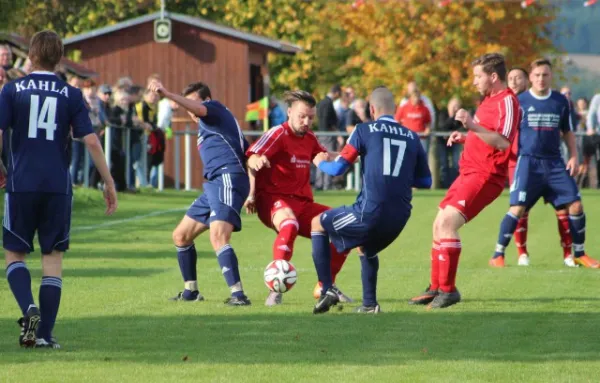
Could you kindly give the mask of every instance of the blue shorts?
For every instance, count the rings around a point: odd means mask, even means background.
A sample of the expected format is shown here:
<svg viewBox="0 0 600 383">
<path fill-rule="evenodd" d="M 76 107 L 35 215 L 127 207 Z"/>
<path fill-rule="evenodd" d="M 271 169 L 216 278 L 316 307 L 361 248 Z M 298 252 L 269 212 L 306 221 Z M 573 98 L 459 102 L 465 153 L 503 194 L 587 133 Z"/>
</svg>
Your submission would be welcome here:
<svg viewBox="0 0 600 383">
<path fill-rule="evenodd" d="M 203 194 L 195 200 L 189 208 L 186 214 L 191 218 L 208 226 L 213 221 L 224 221 L 233 225 L 235 231 L 240 231 L 242 226 L 240 214 L 242 208 L 248 196 L 250 188 L 248 176 L 244 173 L 228 173 L 219 175 L 203 184 Z"/>
<path fill-rule="evenodd" d="M 542 196 L 546 202 L 550 203 L 556 208 L 580 200 L 580 194 L 574 179 L 570 176 L 562 159 L 542 159 L 526 156 L 519 156 L 515 170 L 513 181 L 510 187 L 510 206 L 524 206 L 528 208 L 533 207 Z"/>
<path fill-rule="evenodd" d="M 29 253 L 34 251 L 33 240 L 37 230 L 38 239 L 42 254 L 49 254 L 54 250 L 65 252 L 69 247 L 69 238 L 71 221 L 72 199 L 71 195 L 48 193 L 35 193 L 6 193 L 4 204 L 3 237 L 3 247 L 7 250 L 20 253 Z"/>
<path fill-rule="evenodd" d="M 376 254 L 388 247 L 400 234 L 407 222 L 410 216 L 410 209 L 393 209 L 393 211 L 382 209 L 369 213 L 364 213 L 357 205 L 335 208 L 327 211 L 321 215 L 321 224 L 329 235 L 331 242 L 339 252 L 350 250 L 357 247 L 362 247 L 365 254 L 371 255 Z"/>
</svg>

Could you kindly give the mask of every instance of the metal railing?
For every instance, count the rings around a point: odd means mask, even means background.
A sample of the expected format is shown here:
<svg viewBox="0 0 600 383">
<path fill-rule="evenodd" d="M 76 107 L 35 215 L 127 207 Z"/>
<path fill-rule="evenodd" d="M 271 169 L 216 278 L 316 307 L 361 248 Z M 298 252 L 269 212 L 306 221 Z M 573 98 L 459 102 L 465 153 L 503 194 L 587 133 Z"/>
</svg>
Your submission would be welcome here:
<svg viewBox="0 0 600 383">
<path fill-rule="evenodd" d="M 188 122 L 184 131 L 173 131 L 173 137 L 172 154 L 165 152 L 165 162 L 168 156 L 172 155 L 174 170 L 173 178 L 175 190 L 181 190 L 181 137 L 184 136 L 184 178 L 183 183 L 185 192 L 192 190 L 192 160 L 196 147 L 192 145 L 192 138 L 197 138 L 197 130 L 191 130 Z M 111 162 L 112 142 L 114 134 L 121 133 L 122 149 L 125 155 L 125 180 L 127 188 L 131 183 L 131 130 L 145 131 L 141 128 L 112 125 L 106 127 L 104 131 L 104 144 L 106 161 L 110 170 Z M 148 137 L 144 132 L 141 136 L 141 153 L 140 164 L 144 177 L 140 182 L 140 187 L 149 184 L 147 156 L 147 143 Z M 346 175 L 346 190 L 360 190 L 362 179 L 358 160 L 354 165 L 354 170 Z M 85 149 L 84 166 L 84 176 L 83 183 L 85 187 L 90 187 L 89 173 L 90 165 L 90 155 Z M 315 131 L 316 137 L 348 137 L 350 133 L 339 131 L 323 132 Z M 158 190 L 163 191 L 165 187 L 164 178 L 164 162 L 158 166 Z M 436 140 L 432 140 L 429 150 L 429 159 L 430 165 L 437 162 L 435 151 Z M 263 135 L 264 131 L 253 131 L 247 130 L 242 133 L 247 137 L 259 137 Z M 431 132 L 430 138 L 441 137 L 448 137 L 451 132 Z M 433 174 L 438 172 L 435 166 L 430 166 Z M 577 132 L 576 136 L 585 136 L 584 132 Z"/>
</svg>

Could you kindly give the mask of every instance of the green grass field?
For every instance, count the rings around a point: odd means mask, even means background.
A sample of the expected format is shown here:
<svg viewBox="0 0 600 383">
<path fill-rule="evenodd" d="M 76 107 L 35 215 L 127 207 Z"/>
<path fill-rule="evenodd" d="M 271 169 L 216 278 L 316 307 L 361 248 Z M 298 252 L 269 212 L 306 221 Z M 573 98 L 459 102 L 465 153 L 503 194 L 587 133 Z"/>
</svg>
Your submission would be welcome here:
<svg viewBox="0 0 600 383">
<path fill-rule="evenodd" d="M 417 192 L 414 201 L 413 217 L 398 240 L 380 256 L 379 299 L 384 314 L 366 317 L 350 312 L 357 304 L 320 316 L 312 315 L 312 291 L 316 278 L 308 239 L 297 239 L 293 261 L 299 272 L 299 281 L 292 291 L 284 295 L 284 305 L 273 308 L 263 306 L 267 291 L 262 279 L 263 269 L 270 260 L 273 233 L 262 226 L 256 217 L 244 216 L 244 231 L 233 236 L 232 244 L 238 254 L 244 286 L 254 305 L 250 307 L 227 308 L 221 301 L 229 295 L 207 237 L 197 239 L 199 286 L 207 301 L 195 303 L 170 302 L 166 300 L 183 288 L 170 233 L 197 194 L 172 192 L 121 195 L 119 212 L 106 219 L 99 192 L 77 190 L 70 250 L 65 259 L 63 298 L 55 333 L 63 350 L 27 350 L 17 347 L 19 310 L 5 281 L 0 296 L 0 382 L 24 382 L 38 380 L 46 382 L 304 382 L 308 381 L 463 382 L 597 382 L 600 366 L 600 299 L 598 295 L 599 270 L 564 268 L 552 209 L 540 204 L 531 212 L 529 244 L 532 265 L 528 268 L 517 267 L 514 246 L 509 247 L 506 269 L 491 269 L 486 264 L 495 244 L 499 222 L 508 207 L 506 194 L 463 230 L 463 251 L 457 280 L 464 301 L 448 310 L 429 312 L 406 304 L 407 299 L 427 286 L 429 273 L 430 229 L 442 192 Z M 587 246 L 591 256 L 599 256 L 600 200 L 598 193 L 588 192 L 584 194 L 588 225 Z M 361 298 L 359 260 L 351 255 L 337 283 L 350 297 Z M 353 202 L 354 193 L 319 194 L 316 200 L 333 206 Z M 36 298 L 41 275 L 39 256 L 32 256 L 30 262 Z"/>
</svg>

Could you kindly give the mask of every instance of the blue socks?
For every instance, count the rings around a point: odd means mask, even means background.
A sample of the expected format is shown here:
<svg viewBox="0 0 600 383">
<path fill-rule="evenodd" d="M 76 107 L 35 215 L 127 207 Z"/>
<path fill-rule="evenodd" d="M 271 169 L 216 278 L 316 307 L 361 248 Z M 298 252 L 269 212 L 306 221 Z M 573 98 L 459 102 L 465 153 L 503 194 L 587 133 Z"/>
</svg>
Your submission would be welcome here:
<svg viewBox="0 0 600 383">
<path fill-rule="evenodd" d="M 312 248 L 312 254 L 314 263 L 317 273 L 318 279 L 322 284 L 322 294 L 332 287 L 333 283 L 331 269 L 331 257 L 329 239 L 328 235 L 323 232 L 311 232 Z"/>
<path fill-rule="evenodd" d="M 230 245 L 226 244 L 217 251 L 216 254 L 221 271 L 227 284 L 230 288 L 232 297 L 236 297 L 240 298 L 245 296 L 242 288 L 238 264 L 238 260 L 234 251 Z"/>
<path fill-rule="evenodd" d="M 578 215 L 569 215 L 569 219 L 571 230 L 571 234 L 573 241 L 573 249 L 575 258 L 585 255 L 584 245 L 585 241 L 586 219 L 585 214 L 583 213 Z"/>
<path fill-rule="evenodd" d="M 363 306 L 372 307 L 377 305 L 376 293 L 377 285 L 377 278 L 379 267 L 379 259 L 377 253 L 373 256 L 369 256 L 365 254 L 365 255 L 359 257 L 361 262 L 361 275 L 363 291 Z"/>
<path fill-rule="evenodd" d="M 508 212 L 502 221 L 500 226 L 500 230 L 495 252 L 493 258 L 502 257 L 504 256 L 505 249 L 508 245 L 517 226 L 519 218 L 512 214 L 513 213 Z"/>
<path fill-rule="evenodd" d="M 183 247 L 177 247 L 176 245 L 178 260 L 181 273 L 185 284 L 185 288 L 183 292 L 182 298 L 186 300 L 195 300 L 199 294 L 197 286 L 197 272 L 196 268 L 197 260 L 197 253 L 194 244 Z"/>
<path fill-rule="evenodd" d="M 26 313 L 30 305 L 34 305 L 34 301 L 31 288 L 31 275 L 24 262 L 14 262 L 7 266 L 6 273 L 7 279 L 10 287 L 24 316 Z"/>
<path fill-rule="evenodd" d="M 54 327 L 60 304 L 62 288 L 62 279 L 57 277 L 43 276 L 41 284 L 39 294 L 40 310 L 42 319 L 38 328 L 37 335 L 38 338 L 42 338 L 49 342 L 52 336 L 52 331 Z"/>
</svg>

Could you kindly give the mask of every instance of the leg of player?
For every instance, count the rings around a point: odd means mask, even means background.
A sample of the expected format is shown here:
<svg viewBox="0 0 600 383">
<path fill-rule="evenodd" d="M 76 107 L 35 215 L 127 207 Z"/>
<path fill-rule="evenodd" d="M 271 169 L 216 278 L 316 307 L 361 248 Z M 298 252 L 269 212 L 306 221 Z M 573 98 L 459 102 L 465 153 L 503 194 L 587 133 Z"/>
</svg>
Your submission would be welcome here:
<svg viewBox="0 0 600 383">
<path fill-rule="evenodd" d="M 322 290 L 321 295 L 313 310 L 313 314 L 325 313 L 339 302 L 339 298 L 337 294 L 333 289 L 333 281 L 331 273 L 331 263 L 330 240 L 328 234 L 320 223 L 321 213 L 312 219 L 311 226 L 312 253 L 313 259 L 317 273 L 318 279 L 322 284 Z"/>
<path fill-rule="evenodd" d="M 379 266 L 378 253 L 372 254 L 362 248 L 358 248 L 361 264 L 361 276 L 363 292 L 363 301 L 362 305 L 356 309 L 356 312 L 363 313 L 371 313 L 376 314 L 382 311 L 377 301 L 377 281 Z"/>
<path fill-rule="evenodd" d="M 333 288 L 337 293 L 341 303 L 351 303 L 355 301 L 352 298 L 345 294 L 340 290 L 336 284 L 336 278 L 343 266 L 348 257 L 350 251 L 338 252 L 334 245 L 330 242 L 331 262 L 331 269 L 333 285 Z M 322 283 L 318 281 L 313 291 L 313 295 L 315 299 L 319 299 L 321 293 L 322 287 Z"/>
<path fill-rule="evenodd" d="M 408 304 L 426 305 L 432 302 L 434 298 L 438 295 L 439 285 L 440 244 L 440 238 L 438 232 L 438 227 L 437 223 L 444 211 L 440 208 L 434 221 L 432 230 L 433 236 L 431 255 L 431 264 L 430 283 L 423 293 L 414 297 L 409 300 Z"/>
<path fill-rule="evenodd" d="M 209 228 L 207 225 L 197 221 L 186 215 L 181 221 L 172 234 L 174 244 L 177 250 L 177 255 L 181 272 L 184 282 L 184 290 L 170 300 L 183 301 L 201 301 L 205 298 L 199 293 L 197 281 L 197 268 L 196 270 L 197 256 L 194 241 L 198 236 Z"/>
<path fill-rule="evenodd" d="M 34 302 L 31 286 L 31 275 L 25 263 L 25 253 L 21 253 L 5 250 L 6 271 L 7 281 L 20 308 L 23 316 L 18 322 L 21 328 L 21 333 L 19 339 L 20 345 L 24 347 L 33 347 L 36 341 L 35 334 L 40 321 L 40 312 Z"/>
<path fill-rule="evenodd" d="M 504 267 L 505 249 L 508 245 L 512 236 L 516 229 L 520 218 L 525 214 L 526 206 L 516 205 L 511 207 L 501 222 L 498 239 L 496 246 L 495 252 L 492 258 L 489 262 L 490 265 L 494 267 Z"/>
<path fill-rule="evenodd" d="M 229 243 L 234 228 L 232 224 L 225 221 L 215 220 L 210 223 L 210 241 L 216 253 L 218 262 L 225 280 L 231 291 L 231 297 L 225 300 L 225 303 L 232 306 L 240 306 L 251 305 L 250 301 L 244 293 L 242 286 L 237 257 L 233 249 Z"/>
<path fill-rule="evenodd" d="M 52 335 L 60 304 L 62 288 L 62 266 L 63 252 L 54 250 L 49 254 L 42 254 L 42 263 L 43 275 L 39 292 L 39 300 L 41 316 L 41 321 L 37 333 L 36 348 L 49 348 L 58 349 L 60 346 Z"/>
<path fill-rule="evenodd" d="M 515 245 L 516 245 L 518 253 L 518 266 L 529 266 L 529 256 L 527 248 L 527 240 L 528 226 L 529 210 L 526 210 L 519 220 L 516 228 L 514 232 Z"/>
<path fill-rule="evenodd" d="M 431 309 L 445 308 L 460 302 L 461 298 L 460 294 L 456 288 L 455 282 L 461 249 L 461 243 L 458 231 L 466 222 L 465 217 L 455 208 L 451 206 L 446 206 L 441 212 L 436 219 L 436 227 L 434 231 L 439 239 L 440 248 L 439 253 L 439 276 L 438 280 L 439 286 L 439 292 L 427 307 Z"/>
<path fill-rule="evenodd" d="M 282 260 L 290 261 L 292 257 L 294 244 L 296 238 L 298 234 L 299 225 L 295 215 L 291 208 L 285 207 L 278 210 L 273 214 L 272 223 L 278 234 L 273 244 L 273 260 Z M 265 306 L 274 306 L 282 303 L 282 295 L 283 294 L 271 291 L 268 296 L 265 302 Z"/>
<path fill-rule="evenodd" d="M 580 265 L 587 268 L 600 268 L 600 262 L 590 257 L 585 253 L 584 246 L 585 241 L 586 219 L 581 201 L 575 201 L 568 207 L 571 233 L 573 240 L 573 246 L 575 262 Z"/>
<path fill-rule="evenodd" d="M 569 212 L 567 207 L 563 207 L 556 210 L 556 214 L 558 227 L 558 231 L 561 239 L 561 246 L 563 249 L 563 260 L 565 265 L 569 267 L 575 267 L 579 266 L 575 263 L 573 254 L 572 253 L 572 246 L 573 242 L 570 230 Z"/>
</svg>

